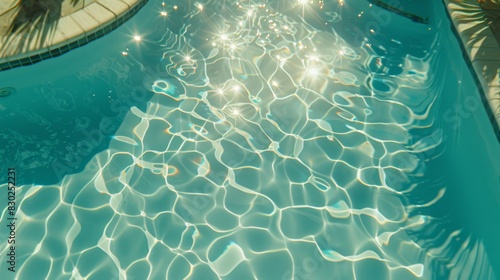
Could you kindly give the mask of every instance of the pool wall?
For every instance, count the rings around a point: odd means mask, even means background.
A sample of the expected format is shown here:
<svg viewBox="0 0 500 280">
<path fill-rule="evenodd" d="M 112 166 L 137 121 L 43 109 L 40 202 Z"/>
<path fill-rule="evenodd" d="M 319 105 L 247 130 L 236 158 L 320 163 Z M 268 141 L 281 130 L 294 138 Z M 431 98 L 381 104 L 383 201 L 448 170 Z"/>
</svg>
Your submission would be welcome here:
<svg viewBox="0 0 500 280">
<path fill-rule="evenodd" d="M 456 33 L 450 30 L 455 23 L 449 23 L 446 18 L 440 25 L 441 43 L 438 50 L 442 60 L 437 65 L 437 73 L 443 73 L 443 89 L 436 109 L 437 115 L 434 127 L 439 133 L 429 133 L 432 143 L 432 135 L 438 135 L 441 142 L 437 150 L 424 152 L 427 162 L 427 181 L 422 187 L 422 195 L 430 193 L 436 188 L 445 191 L 438 202 L 427 209 L 432 217 L 447 217 L 434 220 L 441 225 L 433 229 L 429 226 L 419 234 L 419 240 L 427 240 L 435 257 L 433 267 L 446 267 L 447 279 L 496 279 L 500 272 L 500 243 L 497 237 L 500 230 L 498 223 L 500 204 L 500 162 L 498 158 L 500 147 L 492 129 L 487 124 L 491 119 L 490 105 L 483 107 L 481 102 L 484 97 L 485 88 L 479 83 L 475 66 L 469 68 L 471 60 L 466 55 L 461 59 L 461 41 L 456 39 Z M 450 10 L 443 8 L 443 12 L 437 15 L 445 14 Z M 431 183 L 434 176 L 436 184 Z"/>
</svg>

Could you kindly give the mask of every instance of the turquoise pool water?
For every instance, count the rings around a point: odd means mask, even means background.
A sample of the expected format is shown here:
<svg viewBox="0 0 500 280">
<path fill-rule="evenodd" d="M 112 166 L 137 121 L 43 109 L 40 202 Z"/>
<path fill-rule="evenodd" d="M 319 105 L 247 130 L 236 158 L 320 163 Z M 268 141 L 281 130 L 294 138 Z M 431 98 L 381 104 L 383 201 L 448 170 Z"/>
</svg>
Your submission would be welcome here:
<svg viewBox="0 0 500 280">
<path fill-rule="evenodd" d="M 131 21 L 105 37 L 55 59 L 0 73 L 1 87 L 12 87 L 16 91 L 0 100 L 1 154 L 5 164 L 0 191 L 5 202 L 1 218 L 2 235 L 0 274 L 5 279 L 495 279 L 500 272 L 500 224 L 500 149 L 441 2 L 392 4 L 430 20 L 428 24 L 417 23 L 362 0 L 327 1 L 225 1 L 164 3 L 151 0 Z M 7 173 L 8 167 L 17 168 L 16 272 L 9 272 Z"/>
</svg>

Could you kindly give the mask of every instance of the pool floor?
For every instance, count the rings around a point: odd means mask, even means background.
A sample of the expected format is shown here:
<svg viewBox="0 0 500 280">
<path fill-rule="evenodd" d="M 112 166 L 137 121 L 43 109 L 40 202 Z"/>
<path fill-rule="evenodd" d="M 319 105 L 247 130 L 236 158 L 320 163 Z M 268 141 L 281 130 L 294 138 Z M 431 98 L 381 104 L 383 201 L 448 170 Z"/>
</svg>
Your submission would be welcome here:
<svg viewBox="0 0 500 280">
<path fill-rule="evenodd" d="M 463 57 L 442 3 L 405 4 L 400 7 L 429 20 L 427 24 L 416 22 L 366 1 L 281 1 L 247 1 L 171 2 L 151 1 L 128 22 L 102 38 L 62 56 L 33 65 L 0 73 L 0 79 L 17 91 L 1 99 L 0 119 L 9 126 L 0 151 L 20 182 L 16 188 L 15 214 L 5 206 L 0 223 L 7 226 L 15 216 L 15 250 L 5 244 L 0 255 L 15 251 L 15 263 L 0 261 L 0 275 L 13 279 L 496 279 L 500 262 L 497 219 L 500 200 L 500 148 L 482 103 L 478 88 Z M 8 193 L 7 173 L 0 191 Z M 10 236 L 6 226 L 2 226 L 5 236 Z"/>
</svg>

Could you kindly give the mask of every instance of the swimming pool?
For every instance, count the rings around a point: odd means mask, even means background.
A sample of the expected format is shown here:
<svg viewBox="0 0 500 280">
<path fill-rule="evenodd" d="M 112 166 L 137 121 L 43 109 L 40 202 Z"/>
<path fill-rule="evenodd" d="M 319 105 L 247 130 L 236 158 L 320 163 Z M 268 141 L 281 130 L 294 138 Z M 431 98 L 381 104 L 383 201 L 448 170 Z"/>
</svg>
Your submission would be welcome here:
<svg viewBox="0 0 500 280">
<path fill-rule="evenodd" d="M 416 4 L 409 1 L 397 4 L 399 8 L 428 19 L 428 23 L 416 22 L 366 1 L 278 1 L 265 2 L 249 1 L 225 1 L 165 3 L 152 0 L 126 24 L 102 38 L 57 58 L 0 73 L 2 86 L 15 88 L 15 93 L 1 98 L 0 117 L 3 126 L 0 154 L 10 168 L 15 168 L 18 186 L 16 190 L 15 273 L 9 272 L 10 244 L 2 245 L 0 271 L 10 279 L 429 279 L 495 279 L 500 270 L 499 216 L 500 148 L 480 98 L 478 89 L 452 32 L 442 4 L 437 1 Z M 6 199 L 1 218 L 3 236 L 9 236 L 8 173 L 4 172 L 0 189 Z"/>
</svg>

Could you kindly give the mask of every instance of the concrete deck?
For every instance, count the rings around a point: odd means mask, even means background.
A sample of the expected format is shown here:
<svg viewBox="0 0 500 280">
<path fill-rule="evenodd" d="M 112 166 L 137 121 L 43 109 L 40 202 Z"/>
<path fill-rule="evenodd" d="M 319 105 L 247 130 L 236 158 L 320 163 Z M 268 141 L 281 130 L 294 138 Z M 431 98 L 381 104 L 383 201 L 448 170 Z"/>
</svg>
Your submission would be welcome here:
<svg viewBox="0 0 500 280">
<path fill-rule="evenodd" d="M 444 0 L 453 23 L 462 41 L 464 47 L 484 92 L 485 98 L 491 109 L 492 121 L 500 129 L 500 0 Z"/>
<path fill-rule="evenodd" d="M 106 34 L 115 29 L 138 11 L 148 0 L 0 0 L 0 71 L 32 64 L 53 57 L 58 56 L 70 50 L 81 46 Z"/>
</svg>

